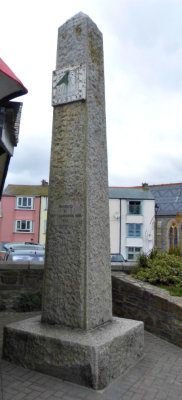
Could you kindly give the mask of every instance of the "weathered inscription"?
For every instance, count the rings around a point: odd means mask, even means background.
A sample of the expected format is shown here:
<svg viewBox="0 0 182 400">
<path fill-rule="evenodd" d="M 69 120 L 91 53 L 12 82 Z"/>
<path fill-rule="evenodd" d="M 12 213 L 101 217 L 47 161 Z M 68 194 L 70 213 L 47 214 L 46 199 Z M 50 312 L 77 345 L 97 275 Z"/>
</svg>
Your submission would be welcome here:
<svg viewBox="0 0 182 400">
<path fill-rule="evenodd" d="M 57 209 L 53 211 L 51 209 L 50 216 L 53 221 L 54 219 L 54 223 L 57 227 L 58 226 L 61 228 L 74 225 L 75 222 L 82 217 L 80 207 L 78 207 L 71 205 L 59 205 Z"/>
</svg>

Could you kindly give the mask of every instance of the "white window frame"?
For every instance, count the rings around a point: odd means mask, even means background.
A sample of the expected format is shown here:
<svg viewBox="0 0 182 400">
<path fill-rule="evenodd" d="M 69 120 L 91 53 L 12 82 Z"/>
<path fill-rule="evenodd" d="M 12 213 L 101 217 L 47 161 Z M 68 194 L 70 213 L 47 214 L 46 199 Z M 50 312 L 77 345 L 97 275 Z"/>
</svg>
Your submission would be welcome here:
<svg viewBox="0 0 182 400">
<path fill-rule="evenodd" d="M 44 220 L 44 229 L 43 233 L 46 234 L 47 224 L 47 220 Z"/>
<path fill-rule="evenodd" d="M 128 200 L 127 211 L 129 215 L 142 215 L 142 201 L 140 200 Z M 132 207 L 132 204 L 129 203 L 140 203 L 137 205 L 138 204 L 133 204 L 133 206 L 134 212 L 129 211 L 131 210 L 130 207 Z M 139 207 L 139 212 L 136 212 L 135 209 L 135 207 L 136 209 L 138 205 Z"/>
<path fill-rule="evenodd" d="M 44 197 L 44 209 L 47 210 L 48 208 L 48 196 Z"/>
<path fill-rule="evenodd" d="M 141 254 L 143 250 L 142 247 L 136 246 L 130 246 L 126 248 L 127 260 L 130 261 L 136 261 L 137 259 L 137 255 Z M 133 255 L 132 259 L 130 256 L 129 258 L 129 255 Z M 132 249 L 134 250 L 131 250 Z"/>
<path fill-rule="evenodd" d="M 17 196 L 16 201 L 16 209 L 18 209 L 33 210 L 34 208 L 34 197 L 26 196 Z"/>
<path fill-rule="evenodd" d="M 143 224 L 139 223 L 141 224 L 135 223 L 127 223 L 127 237 L 130 238 L 141 238 L 142 236 L 142 232 Z M 132 225 L 133 227 L 133 234 L 131 234 L 131 230 L 129 233 L 129 227 L 130 229 Z"/>
<path fill-rule="evenodd" d="M 33 233 L 34 229 L 34 221 L 30 220 L 16 220 L 15 223 L 15 232 L 18 233 Z"/>
</svg>

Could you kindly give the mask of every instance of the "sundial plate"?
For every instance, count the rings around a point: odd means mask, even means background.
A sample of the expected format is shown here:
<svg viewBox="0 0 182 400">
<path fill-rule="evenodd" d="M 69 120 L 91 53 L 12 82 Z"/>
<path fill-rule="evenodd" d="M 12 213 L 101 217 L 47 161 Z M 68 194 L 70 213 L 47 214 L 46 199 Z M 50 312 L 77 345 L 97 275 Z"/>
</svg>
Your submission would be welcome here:
<svg viewBox="0 0 182 400">
<path fill-rule="evenodd" d="M 55 106 L 67 103 L 86 99 L 86 64 L 81 64 L 73 67 L 69 67 L 53 71 L 52 92 L 52 105 Z"/>
</svg>

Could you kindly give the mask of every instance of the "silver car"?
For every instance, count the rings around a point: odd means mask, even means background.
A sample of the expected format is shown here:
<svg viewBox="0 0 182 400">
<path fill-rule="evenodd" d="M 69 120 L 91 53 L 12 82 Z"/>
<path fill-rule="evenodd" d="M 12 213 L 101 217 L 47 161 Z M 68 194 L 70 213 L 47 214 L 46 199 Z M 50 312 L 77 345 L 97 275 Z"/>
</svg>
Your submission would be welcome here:
<svg viewBox="0 0 182 400">
<path fill-rule="evenodd" d="M 112 254 L 110 255 L 111 261 L 112 262 L 126 262 L 126 261 L 122 255 L 123 254 Z"/>
<path fill-rule="evenodd" d="M 12 242 L 10 243 L 5 243 L 3 246 L 6 251 L 15 250 L 44 250 L 46 246 L 35 243 L 29 242 Z"/>
<path fill-rule="evenodd" d="M 11 250 L 6 253 L 5 257 L 5 261 L 22 262 L 44 262 L 45 251 L 43 250 L 20 250 L 16 249 L 18 250 Z"/>
</svg>

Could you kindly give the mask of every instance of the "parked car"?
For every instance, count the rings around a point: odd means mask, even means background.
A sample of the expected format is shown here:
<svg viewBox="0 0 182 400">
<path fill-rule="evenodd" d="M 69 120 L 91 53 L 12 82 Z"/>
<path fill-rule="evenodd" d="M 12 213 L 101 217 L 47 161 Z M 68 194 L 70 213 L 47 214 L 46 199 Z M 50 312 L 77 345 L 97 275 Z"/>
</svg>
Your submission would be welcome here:
<svg viewBox="0 0 182 400">
<path fill-rule="evenodd" d="M 36 244 L 38 243 L 26 242 L 13 242 L 9 243 L 5 243 L 3 247 L 7 251 L 14 249 L 15 250 L 42 250 L 46 247 L 44 245 Z"/>
<path fill-rule="evenodd" d="M 110 255 L 111 261 L 112 262 L 119 262 L 117 263 L 123 262 L 127 262 L 127 260 L 125 260 L 123 256 L 121 255 L 123 254 L 112 254 Z"/>
<path fill-rule="evenodd" d="M 17 250 L 12 249 L 8 251 L 5 256 L 5 261 L 22 262 L 44 262 L 45 251 L 43 250 L 27 250 L 15 249 Z"/>
</svg>

